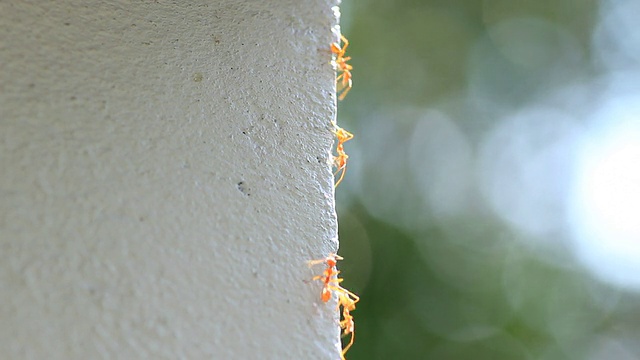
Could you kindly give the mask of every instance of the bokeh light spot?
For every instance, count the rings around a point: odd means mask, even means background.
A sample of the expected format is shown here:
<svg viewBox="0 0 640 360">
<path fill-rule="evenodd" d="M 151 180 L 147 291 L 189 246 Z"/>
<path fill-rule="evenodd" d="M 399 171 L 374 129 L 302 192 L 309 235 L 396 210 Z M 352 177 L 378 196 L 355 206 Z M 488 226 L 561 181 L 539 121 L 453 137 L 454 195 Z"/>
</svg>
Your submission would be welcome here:
<svg viewBox="0 0 640 360">
<path fill-rule="evenodd" d="M 638 20 L 640 17 L 640 2 L 633 0 L 618 0 L 614 1 L 609 1 L 603 8 L 602 20 L 594 31 L 593 42 L 596 53 L 602 63 L 606 68 L 615 69 L 626 68 L 632 66 L 637 67 L 640 62 L 640 27 L 638 27 Z"/>
<path fill-rule="evenodd" d="M 580 130 L 570 116 L 558 110 L 541 107 L 534 107 L 511 116 L 497 126 L 486 138 L 481 148 L 478 168 L 481 180 L 480 186 L 483 194 L 497 215 L 507 221 L 515 230 L 536 238 L 541 242 L 545 240 L 544 236 L 560 228 L 564 218 L 564 195 L 568 191 L 573 148 Z"/>
<path fill-rule="evenodd" d="M 435 216 L 458 215 L 469 205 L 469 189 L 471 185 L 471 149 L 465 136 L 456 125 L 444 114 L 434 110 L 426 113 L 422 119 L 417 123 L 412 136 L 410 148 L 410 156 L 411 170 L 415 177 L 418 188 L 423 196 L 425 201 L 431 208 Z"/>
<path fill-rule="evenodd" d="M 581 152 L 576 177 L 575 191 L 572 200 L 572 213 L 571 222 L 574 234 L 576 251 L 580 259 L 598 276 L 608 281 L 640 290 L 640 108 L 636 99 L 618 99 L 601 111 L 599 120 L 611 119 L 597 127 L 586 140 Z"/>
</svg>

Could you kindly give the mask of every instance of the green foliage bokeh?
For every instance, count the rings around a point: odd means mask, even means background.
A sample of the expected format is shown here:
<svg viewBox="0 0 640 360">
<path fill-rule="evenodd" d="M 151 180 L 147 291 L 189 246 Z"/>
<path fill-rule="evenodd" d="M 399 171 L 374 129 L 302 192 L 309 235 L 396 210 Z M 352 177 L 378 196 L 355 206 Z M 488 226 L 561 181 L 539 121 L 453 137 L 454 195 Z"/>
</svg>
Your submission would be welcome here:
<svg viewBox="0 0 640 360">
<path fill-rule="evenodd" d="M 638 294 L 602 283 L 574 263 L 561 241 L 541 250 L 527 245 L 527 237 L 510 227 L 473 195 L 461 199 L 458 210 L 441 216 L 419 194 L 412 152 L 418 139 L 411 140 L 424 112 L 434 110 L 447 115 L 468 140 L 468 152 L 475 156 L 481 140 L 506 112 L 532 102 L 572 82 L 586 81 L 596 76 L 591 40 L 601 3 L 595 0 L 477 0 L 374 0 L 342 2 L 342 32 L 350 41 L 348 55 L 352 57 L 354 88 L 339 106 L 339 124 L 356 135 L 345 147 L 350 156 L 349 170 L 337 193 L 340 230 L 340 254 L 346 259 L 340 264 L 345 286 L 362 296 L 355 312 L 356 342 L 347 355 L 348 360 L 369 359 L 574 359 L 637 358 L 640 354 L 640 322 Z M 447 152 L 437 155 L 447 162 Z M 553 233 L 547 241 L 554 244 Z"/>
</svg>

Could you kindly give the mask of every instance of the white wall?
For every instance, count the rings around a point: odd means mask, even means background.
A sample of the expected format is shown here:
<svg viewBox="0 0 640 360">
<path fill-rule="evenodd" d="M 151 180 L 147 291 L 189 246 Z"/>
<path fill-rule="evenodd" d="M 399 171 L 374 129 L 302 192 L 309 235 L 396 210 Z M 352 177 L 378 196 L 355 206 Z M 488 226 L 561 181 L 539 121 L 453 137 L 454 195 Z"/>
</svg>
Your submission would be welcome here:
<svg viewBox="0 0 640 360">
<path fill-rule="evenodd" d="M 320 302 L 320 284 L 308 282 L 314 274 L 305 263 L 337 249 L 330 149 L 333 141 L 330 122 L 335 115 L 334 72 L 330 64 L 329 44 L 337 37 L 330 31 L 337 21 L 332 8 L 337 0 L 169 1 L 31 1 L 11 0 L 0 3 L 0 359 L 337 359 L 339 342 L 335 305 Z"/>
</svg>

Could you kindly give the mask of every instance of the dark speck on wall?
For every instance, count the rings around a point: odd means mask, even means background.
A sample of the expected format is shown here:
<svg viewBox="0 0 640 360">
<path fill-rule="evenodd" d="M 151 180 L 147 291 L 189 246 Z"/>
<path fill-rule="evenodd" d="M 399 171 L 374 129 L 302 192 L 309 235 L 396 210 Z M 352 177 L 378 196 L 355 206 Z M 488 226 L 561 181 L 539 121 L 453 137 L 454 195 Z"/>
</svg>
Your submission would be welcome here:
<svg viewBox="0 0 640 360">
<path fill-rule="evenodd" d="M 241 181 L 237 183 L 237 186 L 238 190 L 247 196 L 249 196 L 251 195 L 247 186 L 244 181 Z"/>
</svg>

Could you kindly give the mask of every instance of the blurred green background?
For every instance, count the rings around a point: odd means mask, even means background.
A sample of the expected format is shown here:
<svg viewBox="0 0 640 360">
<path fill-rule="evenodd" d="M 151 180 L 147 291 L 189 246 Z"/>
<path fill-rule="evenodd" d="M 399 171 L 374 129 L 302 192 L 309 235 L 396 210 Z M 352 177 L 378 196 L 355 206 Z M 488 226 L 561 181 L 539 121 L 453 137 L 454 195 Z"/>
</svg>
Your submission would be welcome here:
<svg viewBox="0 0 640 360">
<path fill-rule="evenodd" d="M 354 88 L 339 106 L 338 123 L 356 137 L 344 146 L 350 157 L 345 180 L 337 190 L 341 263 L 345 286 L 362 296 L 354 315 L 356 323 L 356 341 L 346 357 L 350 359 L 640 359 L 640 116 L 640 0 L 344 0 L 341 6 L 343 34 L 351 41 L 346 55 L 352 56 Z"/>
</svg>

